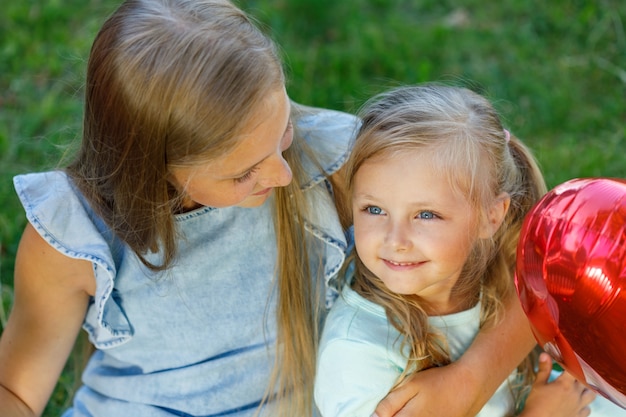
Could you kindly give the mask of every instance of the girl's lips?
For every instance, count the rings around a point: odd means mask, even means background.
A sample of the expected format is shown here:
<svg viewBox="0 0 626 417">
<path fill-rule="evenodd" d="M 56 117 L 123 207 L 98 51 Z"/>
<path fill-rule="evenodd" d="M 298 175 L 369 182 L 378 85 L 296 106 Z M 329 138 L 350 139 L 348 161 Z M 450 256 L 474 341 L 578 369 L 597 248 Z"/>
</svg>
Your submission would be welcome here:
<svg viewBox="0 0 626 417">
<path fill-rule="evenodd" d="M 255 196 L 261 196 L 269 193 L 272 189 L 273 188 L 267 188 L 255 193 L 252 194 Z"/>
<path fill-rule="evenodd" d="M 400 271 L 402 271 L 414 269 L 424 264 L 426 262 L 398 262 L 386 259 L 382 259 L 386 266 L 393 270 Z"/>
</svg>

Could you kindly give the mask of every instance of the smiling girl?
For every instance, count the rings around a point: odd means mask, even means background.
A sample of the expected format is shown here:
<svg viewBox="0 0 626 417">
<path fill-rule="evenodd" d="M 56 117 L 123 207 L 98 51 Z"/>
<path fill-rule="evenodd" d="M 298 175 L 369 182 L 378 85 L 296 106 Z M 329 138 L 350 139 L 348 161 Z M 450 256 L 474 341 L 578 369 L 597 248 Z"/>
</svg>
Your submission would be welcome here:
<svg viewBox="0 0 626 417">
<path fill-rule="evenodd" d="M 540 171 L 528 149 L 504 129 L 495 111 L 486 99 L 466 89 L 431 84 L 396 89 L 373 98 L 362 111 L 363 122 L 346 166 L 348 186 L 351 197 L 355 244 L 354 274 L 328 315 L 320 345 L 315 390 L 315 401 L 325 417 L 369 417 L 389 390 L 403 386 L 409 376 L 431 368 L 438 368 L 457 360 L 468 348 L 481 329 L 494 327 L 506 315 L 503 306 L 515 296 L 513 274 L 519 230 L 525 214 L 546 190 Z M 536 379 L 532 355 L 506 378 L 478 415 L 484 417 L 515 415 L 555 417 L 588 416 L 594 395 L 567 373 L 549 383 L 551 364 L 548 355 L 542 354 Z M 446 402 L 438 405 L 443 414 L 449 408 Z"/>
</svg>

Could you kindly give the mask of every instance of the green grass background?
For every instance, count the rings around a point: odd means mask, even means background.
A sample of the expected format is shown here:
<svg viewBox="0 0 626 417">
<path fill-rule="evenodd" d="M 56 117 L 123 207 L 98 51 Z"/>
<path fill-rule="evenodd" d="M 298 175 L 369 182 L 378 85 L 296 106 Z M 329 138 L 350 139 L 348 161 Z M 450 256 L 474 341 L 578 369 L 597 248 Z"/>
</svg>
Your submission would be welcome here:
<svg viewBox="0 0 626 417">
<path fill-rule="evenodd" d="M 535 151 L 550 187 L 576 177 L 602 176 L 626 178 L 626 3 L 622 0 L 569 0 L 553 1 L 535 0 L 465 1 L 425 0 L 242 0 L 238 4 L 258 18 L 282 47 L 289 76 L 288 92 L 294 100 L 311 105 L 354 112 L 368 97 L 391 86 L 428 81 L 447 81 L 469 86 L 493 99 L 506 125 Z M 108 0 L 3 0 L 0 27 L 0 270 L 1 295 L 0 324 L 3 329 L 12 299 L 12 274 L 18 239 L 26 221 L 13 190 L 11 179 L 15 174 L 52 168 L 80 134 L 83 76 L 89 48 L 98 27 L 119 2 Z M 76 377 L 67 369 L 44 415 L 59 416 L 69 396 Z"/>
</svg>

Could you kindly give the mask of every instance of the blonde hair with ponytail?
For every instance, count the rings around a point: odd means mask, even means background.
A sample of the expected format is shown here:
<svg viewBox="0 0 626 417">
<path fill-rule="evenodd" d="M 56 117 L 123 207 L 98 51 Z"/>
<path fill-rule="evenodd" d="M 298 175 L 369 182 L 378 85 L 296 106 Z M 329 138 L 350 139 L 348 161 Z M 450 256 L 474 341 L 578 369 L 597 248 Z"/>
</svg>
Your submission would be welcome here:
<svg viewBox="0 0 626 417">
<path fill-rule="evenodd" d="M 348 191 L 352 191 L 354 177 L 362 164 L 372 158 L 384 157 L 408 150 L 428 151 L 433 166 L 455 191 L 462 193 L 478 213 L 486 214 L 487 209 L 497 196 L 506 193 L 510 198 L 510 206 L 502 224 L 491 239 L 478 239 L 464 266 L 453 292 L 474 305 L 481 300 L 481 327 L 495 325 L 503 313 L 503 302 L 514 296 L 514 269 L 517 243 L 523 218 L 532 206 L 546 191 L 546 186 L 539 168 L 529 149 L 519 140 L 505 131 L 497 113 L 487 99 L 467 89 L 436 84 L 426 84 L 397 88 L 374 97 L 361 110 L 362 124 L 346 167 Z M 389 320 L 403 335 L 402 345 L 409 351 L 408 366 L 401 378 L 412 372 L 447 364 L 450 360 L 445 340 L 428 326 L 428 315 L 417 296 L 395 294 L 388 290 L 382 281 L 371 273 L 356 256 L 356 271 L 351 287 L 362 296 L 384 307 Z M 528 386 L 533 378 L 532 363 L 522 364 L 523 385 Z M 518 403 L 524 393 L 519 393 Z"/>
</svg>

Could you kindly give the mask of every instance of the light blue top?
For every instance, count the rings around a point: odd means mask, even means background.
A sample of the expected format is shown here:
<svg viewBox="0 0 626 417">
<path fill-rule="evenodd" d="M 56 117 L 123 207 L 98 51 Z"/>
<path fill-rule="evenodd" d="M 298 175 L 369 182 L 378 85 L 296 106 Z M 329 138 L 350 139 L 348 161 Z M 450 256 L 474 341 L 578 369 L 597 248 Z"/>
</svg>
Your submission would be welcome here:
<svg viewBox="0 0 626 417">
<path fill-rule="evenodd" d="M 363 298 L 346 285 L 327 317 L 318 353 L 318 366 L 315 385 L 315 401 L 323 417 L 370 417 L 378 404 L 389 392 L 408 363 L 399 346 L 399 332 L 388 322 L 384 308 Z M 447 340 L 452 361 L 458 359 L 468 348 L 479 331 L 480 315 L 480 303 L 471 309 L 450 315 L 429 317 L 429 325 L 441 331 Z M 500 386 L 477 416 L 482 417 L 502 417 L 514 414 L 514 399 L 508 386 L 517 380 L 516 370 Z M 626 411 L 602 397 L 598 397 L 591 405 L 593 417 L 626 417 Z"/>
<path fill-rule="evenodd" d="M 315 401 L 323 417 L 370 417 L 379 401 L 389 392 L 406 366 L 407 360 L 399 348 L 400 334 L 388 321 L 383 307 L 365 299 L 346 286 L 332 308 L 326 320 L 318 355 L 318 367 L 315 386 Z M 447 339 L 452 360 L 457 360 L 469 346 L 479 330 L 480 308 L 479 303 L 474 308 L 450 315 L 429 317 L 429 324 L 440 330 Z M 514 407 L 514 401 L 505 381 L 479 414 L 480 417 L 503 416 Z M 514 381 L 516 374 L 512 373 L 508 380 Z"/>
<path fill-rule="evenodd" d="M 73 406 L 63 416 L 130 416 L 137 417 L 206 416 L 252 417 L 265 391 L 272 366 L 276 331 L 275 314 L 276 293 L 272 282 L 275 271 L 276 248 L 270 201 L 259 208 L 202 208 L 175 217 L 181 237 L 176 261 L 170 269 L 156 274 L 146 269 L 130 249 L 118 240 L 94 213 L 63 172 L 54 171 L 14 177 L 14 184 L 29 221 L 47 242 L 68 257 L 92 261 L 97 291 L 89 306 L 83 326 L 97 349 L 83 374 L 83 385 L 76 395 Z M 348 244 L 337 217 L 330 186 L 317 166 L 305 160 L 308 179 L 303 188 L 313 210 L 306 224 L 314 271 L 318 269 L 321 251 L 326 284 L 336 275 L 344 260 Z M 354 116 L 332 111 L 322 111 L 293 120 L 296 129 L 319 155 L 321 166 L 329 173 L 336 171 L 345 161 L 357 121 Z M 336 293 L 328 286 L 329 303 Z M 155 262 L 159 255 L 155 254 L 148 258 Z"/>
</svg>

